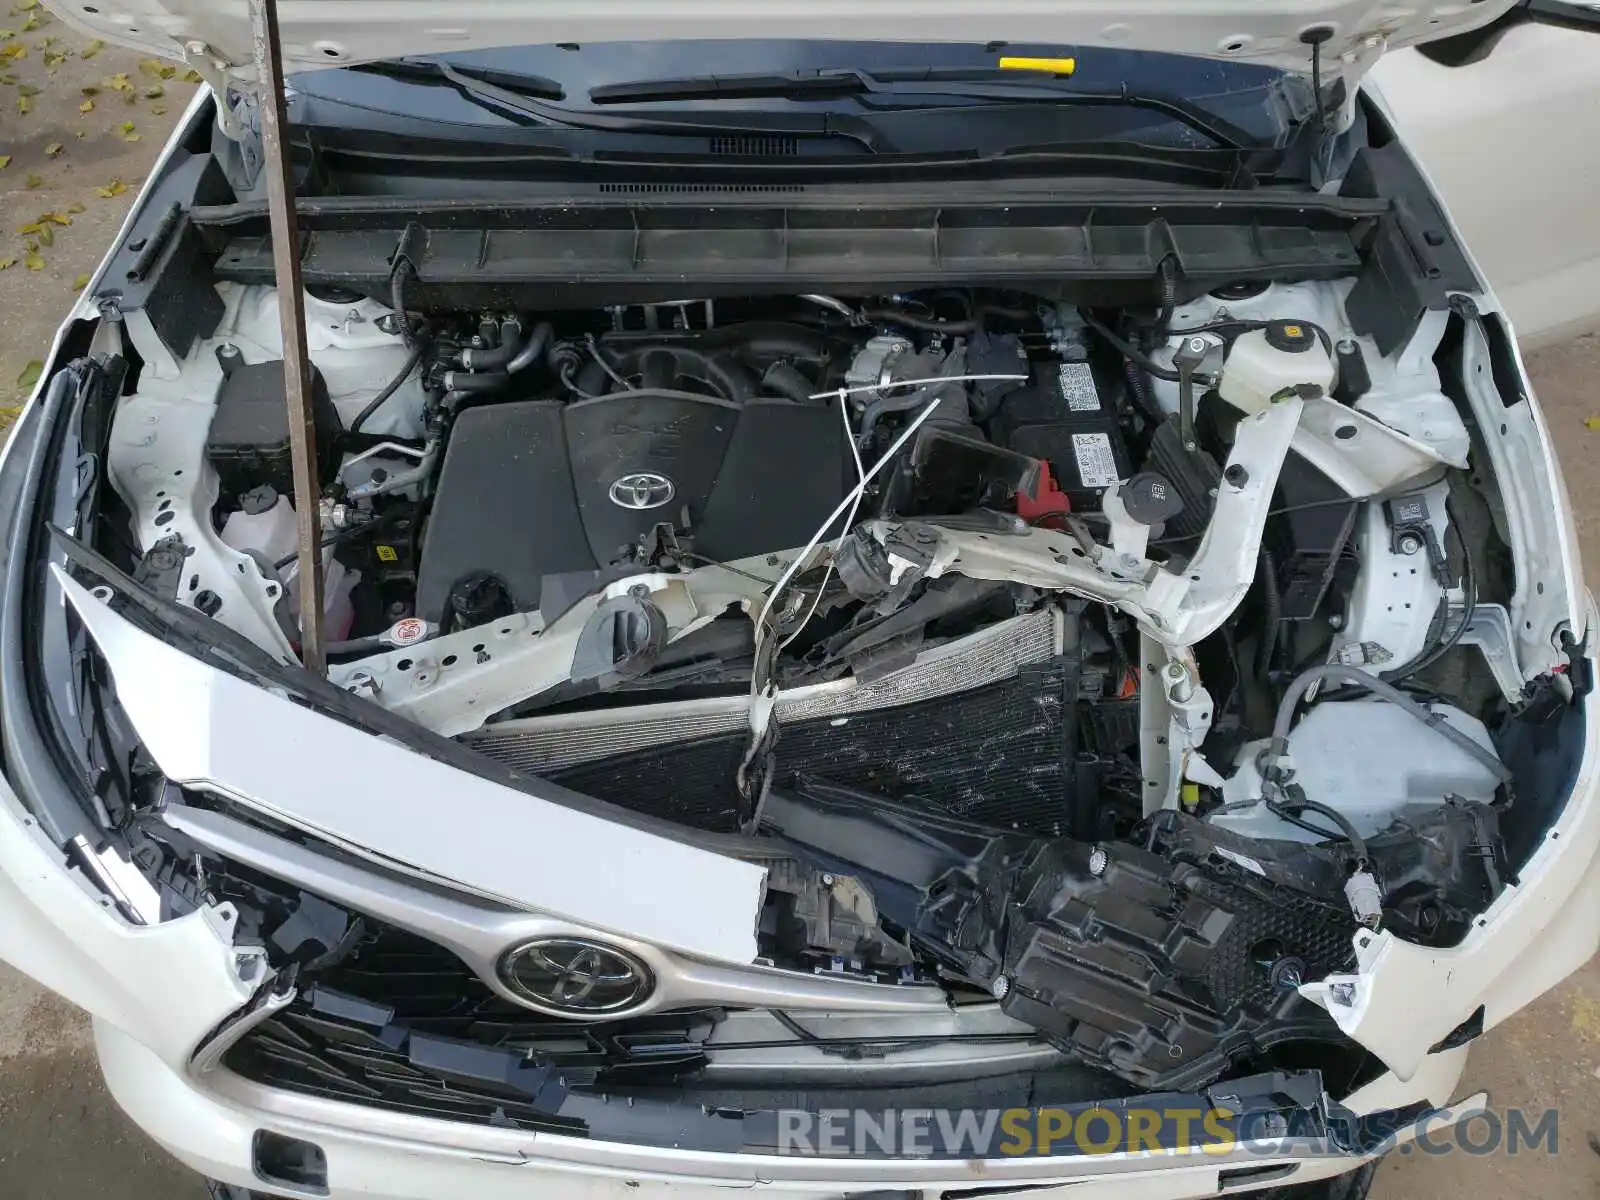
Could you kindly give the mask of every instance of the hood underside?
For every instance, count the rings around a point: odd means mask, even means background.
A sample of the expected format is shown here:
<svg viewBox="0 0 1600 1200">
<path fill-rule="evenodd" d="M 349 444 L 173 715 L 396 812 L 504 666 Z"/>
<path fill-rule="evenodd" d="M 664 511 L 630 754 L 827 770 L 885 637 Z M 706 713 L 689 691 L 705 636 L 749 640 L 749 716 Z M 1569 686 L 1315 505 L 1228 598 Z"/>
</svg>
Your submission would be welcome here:
<svg viewBox="0 0 1600 1200">
<path fill-rule="evenodd" d="M 1512 0 L 1394 4 L 1358 0 L 969 0 L 695 0 L 669 5 L 653 0 L 471 0 L 444 8 L 424 0 L 377 3 L 372 0 L 284 0 L 278 7 L 285 70 L 291 72 L 399 57 L 518 45 L 628 40 L 764 38 L 945 41 L 1135 49 L 1239 60 L 1303 73 L 1311 68 L 1310 41 L 1321 41 L 1325 77 L 1358 78 L 1382 52 L 1483 26 L 1511 6 Z M 47 0 L 47 6 L 68 23 L 105 40 L 168 57 L 210 59 L 241 80 L 254 74 L 248 0 L 131 0 L 93 5 Z M 739 63 L 710 63 L 707 69 L 738 71 Z"/>
</svg>

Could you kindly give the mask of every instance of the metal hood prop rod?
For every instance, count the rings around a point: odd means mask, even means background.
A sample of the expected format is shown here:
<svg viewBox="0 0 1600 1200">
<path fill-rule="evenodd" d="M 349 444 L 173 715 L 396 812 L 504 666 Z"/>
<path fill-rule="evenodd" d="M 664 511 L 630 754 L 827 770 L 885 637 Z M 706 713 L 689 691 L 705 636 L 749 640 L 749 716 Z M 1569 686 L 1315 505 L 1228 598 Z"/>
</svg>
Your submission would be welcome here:
<svg viewBox="0 0 1600 1200">
<path fill-rule="evenodd" d="M 326 673 L 322 626 L 324 610 L 316 436 L 311 405 L 310 364 L 306 338 L 294 184 L 284 132 L 286 123 L 281 45 L 275 0 L 248 0 L 258 92 L 258 109 L 283 347 L 282 359 L 288 408 L 295 510 L 298 528 L 297 548 L 301 661 L 305 668 L 320 676 Z"/>
</svg>

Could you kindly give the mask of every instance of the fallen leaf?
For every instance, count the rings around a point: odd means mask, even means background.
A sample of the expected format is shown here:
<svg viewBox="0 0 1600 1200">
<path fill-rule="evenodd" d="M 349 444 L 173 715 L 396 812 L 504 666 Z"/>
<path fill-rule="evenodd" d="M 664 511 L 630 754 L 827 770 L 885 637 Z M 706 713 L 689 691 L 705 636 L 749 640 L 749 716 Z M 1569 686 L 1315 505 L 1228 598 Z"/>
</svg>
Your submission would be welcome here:
<svg viewBox="0 0 1600 1200">
<path fill-rule="evenodd" d="M 103 40 L 99 39 L 94 39 L 80 51 L 80 57 L 84 59 L 88 59 L 97 55 L 104 46 Z"/>
<path fill-rule="evenodd" d="M 9 41 L 6 45 L 0 48 L 0 56 L 14 60 L 26 57 L 27 53 L 27 47 L 19 41 Z"/>
<path fill-rule="evenodd" d="M 8 41 L 16 36 L 16 31 L 9 29 L 0 29 L 0 41 Z"/>
<path fill-rule="evenodd" d="M 152 114 L 157 116 L 164 115 L 168 110 L 166 105 L 159 103 L 153 103 L 150 108 Z"/>
<path fill-rule="evenodd" d="M 163 60 L 152 58 L 141 59 L 138 69 L 149 77 L 165 80 L 170 79 L 178 72 L 176 66 Z"/>
<path fill-rule="evenodd" d="M 45 148 L 45 152 L 47 156 L 53 158 L 59 156 L 64 150 L 64 143 L 56 142 L 48 144 Z"/>
<path fill-rule="evenodd" d="M 86 114 L 92 111 L 95 107 L 93 99 L 84 99 L 79 106 L 79 111 Z"/>
<path fill-rule="evenodd" d="M 100 90 L 99 86 L 91 85 L 87 85 L 80 88 L 81 94 L 92 97 L 98 94 Z"/>
<path fill-rule="evenodd" d="M 31 173 L 26 177 L 25 184 L 26 188 L 32 190 L 42 186 L 44 181 L 42 177 L 36 173 Z"/>
<path fill-rule="evenodd" d="M 102 198 L 114 198 L 126 192 L 128 186 L 119 179 L 113 179 L 109 185 L 94 188 L 95 193 Z"/>
<path fill-rule="evenodd" d="M 104 77 L 101 82 L 104 87 L 114 90 L 121 91 L 131 90 L 132 85 L 126 72 L 119 72 Z"/>
<path fill-rule="evenodd" d="M 143 96 L 147 99 L 160 99 L 164 94 L 164 90 L 162 86 L 158 85 L 153 85 L 143 90 Z"/>
<path fill-rule="evenodd" d="M 39 43 L 40 48 L 46 49 L 52 46 L 58 39 L 53 36 L 45 36 Z"/>
<path fill-rule="evenodd" d="M 181 81 L 186 83 L 197 84 L 202 82 L 202 77 L 198 71 L 193 69 L 184 71 L 181 77 Z"/>
<path fill-rule="evenodd" d="M 26 83 L 18 84 L 18 91 L 21 96 L 30 97 L 39 94 L 40 89 L 36 86 Z"/>
<path fill-rule="evenodd" d="M 15 265 L 17 260 L 13 257 L 0 258 L 0 271 L 3 271 Z"/>
<path fill-rule="evenodd" d="M 123 140 L 132 143 L 137 142 L 141 140 L 141 135 L 137 133 L 123 134 Z"/>
<path fill-rule="evenodd" d="M 38 226 L 36 237 L 37 236 L 39 245 L 48 246 L 52 246 L 54 238 L 53 227 L 47 223 L 43 223 Z"/>
<path fill-rule="evenodd" d="M 17 379 L 17 386 L 26 388 L 34 386 L 42 375 L 43 363 L 39 360 L 31 360 L 25 366 Z"/>
<path fill-rule="evenodd" d="M 45 53 L 44 62 L 47 68 L 52 71 L 59 67 L 65 60 L 69 56 L 69 52 L 55 51 Z"/>
<path fill-rule="evenodd" d="M 1592 416 L 1585 419 L 1584 423 L 1586 428 L 1591 431 L 1595 431 L 1600 430 L 1600 416 Z"/>
<path fill-rule="evenodd" d="M 28 235 L 37 234 L 42 227 L 40 223 L 36 221 L 17 227 L 18 234 Z"/>
<path fill-rule="evenodd" d="M 136 130 L 135 122 L 130 121 L 122 122 L 118 127 L 118 131 L 125 141 L 134 141 L 138 140 L 139 136 Z"/>
<path fill-rule="evenodd" d="M 8 86 L 15 85 L 17 81 L 15 73 L 5 72 L 7 73 L 0 73 L 0 84 L 4 84 Z"/>
<path fill-rule="evenodd" d="M 80 140 L 86 138 L 86 132 L 82 130 L 79 130 L 74 133 L 75 138 Z"/>
<path fill-rule="evenodd" d="M 31 111 L 31 100 L 29 96 L 24 95 L 18 97 L 17 104 L 17 110 L 20 115 L 25 115 Z"/>
<path fill-rule="evenodd" d="M 71 289 L 75 292 L 82 291 L 89 283 L 90 277 L 86 272 L 77 276 L 74 281 Z"/>
<path fill-rule="evenodd" d="M 85 206 L 79 202 L 72 202 L 68 207 L 66 211 L 70 214 L 79 214 L 86 211 Z"/>
<path fill-rule="evenodd" d="M 31 13 L 21 27 L 21 32 L 31 32 L 37 29 L 41 26 L 42 22 L 38 13 Z"/>
<path fill-rule="evenodd" d="M 38 4 L 38 0 L 16 0 L 11 9 L 12 14 L 18 14 L 36 9 Z"/>
<path fill-rule="evenodd" d="M 9 165 L 12 156 L 8 155 L 0 155 L 0 169 L 3 169 Z"/>
<path fill-rule="evenodd" d="M 35 271 L 41 271 L 45 265 L 45 261 L 38 253 L 30 252 L 24 260 L 24 264 L 28 270 Z"/>
<path fill-rule="evenodd" d="M 39 219 L 42 222 L 48 222 L 60 226 L 70 226 L 72 222 L 69 216 L 61 212 L 49 212 L 41 215 Z"/>
</svg>

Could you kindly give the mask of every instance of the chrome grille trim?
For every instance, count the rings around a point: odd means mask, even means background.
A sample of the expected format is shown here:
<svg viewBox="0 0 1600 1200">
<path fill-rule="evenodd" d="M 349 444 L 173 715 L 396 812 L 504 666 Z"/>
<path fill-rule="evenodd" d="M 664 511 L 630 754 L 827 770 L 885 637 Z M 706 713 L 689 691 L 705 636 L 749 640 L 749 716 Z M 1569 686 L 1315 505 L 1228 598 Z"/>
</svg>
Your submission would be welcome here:
<svg viewBox="0 0 1600 1200">
<path fill-rule="evenodd" d="M 847 678 L 780 692 L 775 705 L 778 720 L 790 722 L 908 704 L 971 689 L 1011 677 L 1022 667 L 1047 660 L 1063 650 L 1065 621 L 1059 609 L 1051 607 L 1010 619 L 929 650 L 908 667 L 866 684 Z M 468 745 L 514 768 L 536 775 L 627 752 L 734 731 L 748 724 L 748 697 L 740 695 L 511 720 L 462 736 Z"/>
</svg>

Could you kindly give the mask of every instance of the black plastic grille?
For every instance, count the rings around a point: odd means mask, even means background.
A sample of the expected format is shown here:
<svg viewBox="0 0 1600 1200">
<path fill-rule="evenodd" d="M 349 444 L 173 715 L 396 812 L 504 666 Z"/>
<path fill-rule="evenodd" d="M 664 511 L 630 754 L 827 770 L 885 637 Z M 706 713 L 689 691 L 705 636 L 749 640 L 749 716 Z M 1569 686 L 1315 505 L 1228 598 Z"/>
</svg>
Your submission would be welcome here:
<svg viewBox="0 0 1600 1200">
<path fill-rule="evenodd" d="M 798 193 L 804 191 L 804 186 L 799 184 L 759 184 L 755 183 L 737 184 L 648 182 L 626 183 L 614 182 L 599 184 L 599 190 L 603 193 L 616 194 L 691 194 L 724 193 L 746 194 L 755 193 Z"/>
<path fill-rule="evenodd" d="M 385 928 L 339 966 L 317 971 L 317 980 L 292 1005 L 245 1036 L 225 1057 L 230 1070 L 260 1083 L 340 1101 L 378 1106 L 434 1117 L 563 1132 L 583 1132 L 583 1121 L 570 1115 L 572 1089 L 588 1088 L 603 1079 L 614 1086 L 665 1083 L 704 1064 L 699 1041 L 714 1023 L 712 1014 L 683 1013 L 604 1024 L 580 1024 L 543 1016 L 501 999 L 449 952 L 403 932 Z"/>
<path fill-rule="evenodd" d="M 911 705 L 795 723 L 782 727 L 776 750 L 777 778 L 807 775 L 926 806 L 943 814 L 1044 836 L 1066 833 L 1076 737 L 1076 660 L 1063 658 L 1021 671 L 1009 680 Z M 666 745 L 580 765 L 551 775 L 564 785 L 629 808 L 706 830 L 735 829 L 740 805 L 734 782 L 748 736 L 737 733 Z"/>
<path fill-rule="evenodd" d="M 709 139 L 709 148 L 712 155 L 724 156 L 792 157 L 798 155 L 798 138 L 786 135 L 761 135 L 734 134 L 714 136 Z"/>
</svg>

